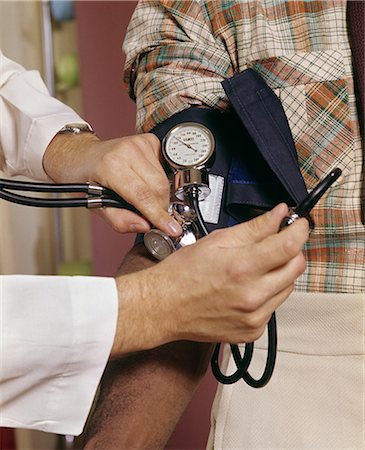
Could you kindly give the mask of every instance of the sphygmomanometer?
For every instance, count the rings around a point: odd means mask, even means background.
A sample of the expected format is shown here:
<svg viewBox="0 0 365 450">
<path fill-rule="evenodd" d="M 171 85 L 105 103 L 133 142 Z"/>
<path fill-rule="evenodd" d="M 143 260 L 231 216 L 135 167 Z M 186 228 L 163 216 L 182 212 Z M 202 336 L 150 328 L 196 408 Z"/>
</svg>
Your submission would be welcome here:
<svg viewBox="0 0 365 450">
<path fill-rule="evenodd" d="M 298 166 L 295 148 L 288 123 L 280 101 L 257 73 L 249 69 L 221 83 L 232 105 L 232 110 L 224 113 L 206 108 L 193 107 L 176 114 L 152 130 L 161 141 L 164 164 L 171 182 L 170 214 L 182 225 L 183 233 L 177 238 L 172 238 L 160 230 L 152 229 L 143 236 L 144 243 L 151 255 L 160 261 L 179 249 L 192 244 L 215 229 L 228 227 L 251 218 L 271 208 L 279 202 L 286 202 L 292 209 L 289 215 L 282 223 L 282 227 L 288 226 L 299 217 L 309 217 L 309 212 L 326 191 L 341 174 L 340 169 L 334 169 L 308 194 Z M 40 207 L 77 207 L 84 206 L 89 208 L 114 207 L 137 211 L 113 191 L 95 183 L 53 184 L 0 180 L 0 198 L 24 205 Z M 262 376 L 258 380 L 252 377 L 248 369 L 253 358 L 254 343 L 246 343 L 243 356 L 237 345 L 231 345 L 232 355 L 237 368 L 233 374 L 227 375 L 222 372 L 219 365 L 220 343 L 216 344 L 211 363 L 212 371 L 218 382 L 230 384 L 242 379 L 253 387 L 262 387 L 270 380 L 275 365 L 277 340 L 275 312 L 268 323 L 268 357 Z M 72 198 L 38 198 L 15 193 L 20 191 L 63 193 L 72 193 Z M 82 197 L 75 198 L 74 193 L 81 193 Z"/>
<path fill-rule="evenodd" d="M 291 138 L 290 130 L 284 128 L 284 134 L 268 147 L 274 156 L 278 146 L 282 146 L 281 151 L 282 162 L 277 160 L 276 164 L 288 167 L 291 172 L 289 190 L 281 183 L 280 176 L 270 166 L 270 159 L 264 151 L 259 151 L 255 141 L 235 111 L 222 113 L 211 109 L 194 107 L 176 114 L 152 130 L 160 139 L 166 170 L 170 177 L 171 187 L 170 213 L 181 224 L 183 231 L 182 235 L 176 238 L 172 238 L 160 230 L 153 229 L 144 234 L 143 240 L 146 247 L 156 259 L 161 260 L 182 247 L 192 244 L 215 229 L 224 228 L 249 219 L 268 210 L 278 203 L 284 201 L 292 207 L 288 216 L 283 221 L 281 228 L 291 225 L 298 217 L 306 217 L 311 222 L 309 212 L 331 185 L 335 182 L 341 173 L 339 169 L 332 170 L 308 195 L 301 177 L 297 160 L 291 156 L 282 141 Z M 220 344 L 216 344 L 211 361 L 212 372 L 218 381 L 224 384 L 231 384 L 242 378 L 249 385 L 256 388 L 266 385 L 272 375 L 275 365 L 277 341 L 275 312 L 268 323 L 268 340 L 267 361 L 261 377 L 257 380 L 248 372 L 253 355 L 254 343 L 246 343 L 243 356 L 237 345 L 230 344 L 233 358 L 237 368 L 232 374 L 227 375 L 222 372 L 219 364 Z M 278 106 L 275 102 L 270 108 L 277 112 Z"/>
</svg>

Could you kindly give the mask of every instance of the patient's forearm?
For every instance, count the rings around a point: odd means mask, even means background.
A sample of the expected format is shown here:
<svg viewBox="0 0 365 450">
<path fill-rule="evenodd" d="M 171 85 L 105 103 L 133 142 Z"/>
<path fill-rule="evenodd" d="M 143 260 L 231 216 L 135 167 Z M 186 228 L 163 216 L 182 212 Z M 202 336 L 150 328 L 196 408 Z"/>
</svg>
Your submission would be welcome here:
<svg viewBox="0 0 365 450">
<path fill-rule="evenodd" d="M 101 385 L 100 394 L 93 414 L 86 428 L 85 437 L 86 449 L 110 450 L 119 449 L 160 449 L 164 448 L 180 417 L 190 400 L 206 368 L 210 352 L 210 344 L 197 344 L 190 342 L 175 342 L 150 351 L 136 354 L 120 360 L 116 360 L 109 363 Z"/>
<path fill-rule="evenodd" d="M 110 361 L 101 383 L 100 394 L 94 412 L 87 425 L 84 440 L 86 449 L 162 449 L 165 445 L 206 370 L 212 345 L 185 341 L 168 344 L 152 350 L 134 354 L 119 360 Z M 144 248 L 140 246 L 133 249 L 127 257 L 120 270 L 124 274 L 144 269 L 155 264 L 146 254 Z"/>
</svg>

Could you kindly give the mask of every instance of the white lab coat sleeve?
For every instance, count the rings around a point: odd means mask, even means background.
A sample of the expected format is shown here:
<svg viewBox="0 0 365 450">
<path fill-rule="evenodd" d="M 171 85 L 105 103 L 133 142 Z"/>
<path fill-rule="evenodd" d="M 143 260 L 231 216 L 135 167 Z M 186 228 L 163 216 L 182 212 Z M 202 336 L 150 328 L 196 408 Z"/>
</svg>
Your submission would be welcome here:
<svg viewBox="0 0 365 450">
<path fill-rule="evenodd" d="M 0 277 L 1 338 L 0 345 L 0 426 L 33 429 L 62 434 L 77 435 L 81 433 L 88 415 L 99 382 L 107 362 L 114 338 L 118 311 L 118 299 L 114 278 L 11 275 Z"/>
<path fill-rule="evenodd" d="M 67 123 L 86 123 L 79 115 L 70 108 L 50 95 L 38 72 L 33 70 L 28 71 L 18 64 L 4 56 L 0 49 L 0 168 L 7 176 L 24 175 L 31 178 L 42 180 L 49 180 L 42 166 L 43 156 L 47 146 L 60 129 Z"/>
</svg>

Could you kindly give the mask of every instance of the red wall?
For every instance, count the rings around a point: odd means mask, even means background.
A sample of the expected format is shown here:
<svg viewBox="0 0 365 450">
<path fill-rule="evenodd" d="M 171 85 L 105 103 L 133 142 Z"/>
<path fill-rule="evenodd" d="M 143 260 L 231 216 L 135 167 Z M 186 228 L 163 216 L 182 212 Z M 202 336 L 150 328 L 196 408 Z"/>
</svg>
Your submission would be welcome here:
<svg viewBox="0 0 365 450">
<path fill-rule="evenodd" d="M 135 7 L 136 2 L 122 1 L 77 1 L 76 6 L 76 16 L 78 32 L 80 72 L 84 118 L 92 124 L 98 136 L 103 139 L 113 138 L 133 134 L 135 127 L 135 105 L 129 98 L 122 82 L 122 77 L 124 58 L 121 47 L 127 25 Z M 96 275 L 105 276 L 113 275 L 120 264 L 125 254 L 134 242 L 135 235 L 120 235 L 94 213 L 92 220 L 93 251 L 94 259 L 93 269 Z"/>
<path fill-rule="evenodd" d="M 134 1 L 106 1 L 77 1 L 76 6 L 76 14 L 79 39 L 81 79 L 83 96 L 84 116 L 93 126 L 100 137 L 105 139 L 134 133 L 134 127 L 135 107 L 129 98 L 125 88 L 122 84 L 122 71 L 124 59 L 121 48 L 126 28 L 136 4 Z M 204 449 L 208 435 L 210 410 L 216 384 L 209 372 L 177 427 L 167 447 L 169 449 Z M 95 214 L 92 220 L 93 251 L 94 259 L 94 273 L 98 275 L 113 275 L 124 255 L 133 243 L 134 236 L 120 236 L 98 218 Z"/>
<path fill-rule="evenodd" d="M 0 450 L 15 450 L 16 448 L 15 435 L 15 430 L 11 428 L 0 428 Z"/>
</svg>

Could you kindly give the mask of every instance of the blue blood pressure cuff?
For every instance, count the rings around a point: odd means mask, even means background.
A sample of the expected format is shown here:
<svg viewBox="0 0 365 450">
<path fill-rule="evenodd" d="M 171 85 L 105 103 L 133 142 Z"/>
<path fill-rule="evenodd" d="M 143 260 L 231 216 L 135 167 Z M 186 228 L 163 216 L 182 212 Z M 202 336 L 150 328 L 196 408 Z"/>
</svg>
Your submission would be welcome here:
<svg viewBox="0 0 365 450">
<path fill-rule="evenodd" d="M 203 125 L 211 131 L 215 139 L 215 158 L 210 170 L 209 178 L 212 192 L 206 200 L 213 211 L 213 218 L 204 218 L 209 231 L 231 225 L 233 220 L 240 222 L 247 220 L 281 202 L 285 202 L 291 206 L 295 206 L 308 194 L 298 164 L 296 151 L 290 129 L 282 106 L 276 95 L 260 76 L 249 68 L 222 83 L 232 106 L 231 111 L 223 112 L 206 108 L 192 107 L 174 115 L 151 130 L 161 141 L 171 128 L 185 122 L 195 122 Z M 204 216 L 204 202 L 201 202 Z"/>
<path fill-rule="evenodd" d="M 212 231 L 216 228 L 224 228 L 231 224 L 230 216 L 239 221 L 246 220 L 254 215 L 256 210 L 265 210 L 279 202 L 284 198 L 287 202 L 291 200 L 276 178 L 272 176 L 270 169 L 257 150 L 255 144 L 239 120 L 238 116 L 233 112 L 223 113 L 212 109 L 192 107 L 175 115 L 156 127 L 152 131 L 161 141 L 170 129 L 179 124 L 186 122 L 194 122 L 206 126 L 213 134 L 215 141 L 215 157 L 209 172 L 209 181 L 212 192 L 205 202 L 214 201 L 213 209 L 218 210 L 218 219 L 209 221 L 204 217 L 208 230 Z M 220 181 L 220 193 L 218 194 L 212 186 L 212 183 Z M 204 208 L 203 201 L 200 206 Z"/>
<path fill-rule="evenodd" d="M 261 77 L 251 68 L 225 80 L 222 84 L 232 107 L 229 111 L 223 112 L 203 107 L 191 107 L 174 115 L 151 130 L 161 141 L 174 126 L 187 122 L 195 122 L 203 125 L 211 131 L 215 140 L 215 157 L 209 172 L 209 181 L 212 192 L 200 205 L 208 232 L 218 228 L 224 228 L 249 219 L 271 208 L 282 201 L 294 207 L 306 197 L 307 190 L 299 168 L 295 146 L 284 110 L 276 95 Z M 209 208 L 203 208 L 206 201 Z M 137 242 L 143 239 L 139 235 Z"/>
</svg>

